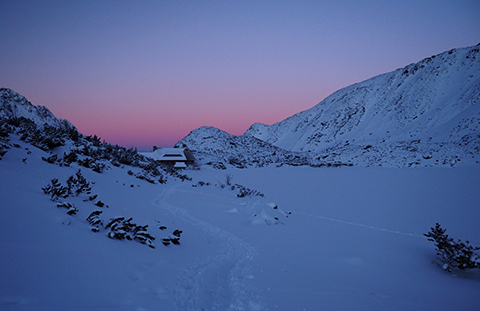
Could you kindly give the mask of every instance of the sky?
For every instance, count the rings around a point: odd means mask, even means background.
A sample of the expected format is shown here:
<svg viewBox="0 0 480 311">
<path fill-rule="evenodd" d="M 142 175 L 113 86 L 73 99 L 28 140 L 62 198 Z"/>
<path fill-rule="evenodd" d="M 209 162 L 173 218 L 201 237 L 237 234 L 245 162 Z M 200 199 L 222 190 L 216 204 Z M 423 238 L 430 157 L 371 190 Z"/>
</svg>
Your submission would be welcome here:
<svg viewBox="0 0 480 311">
<path fill-rule="evenodd" d="M 3 1 L 0 13 L 0 87 L 10 88 L 24 96 L 35 105 L 47 106 L 57 117 L 69 120 L 85 135 L 97 135 L 108 142 L 145 151 L 153 146 L 170 147 L 199 126 L 214 126 L 234 135 L 242 135 L 254 122 L 272 124 L 314 106 L 334 92 L 344 87 L 419 61 L 424 58 L 455 48 L 480 44 L 480 4 L 479 0 L 391 1 L 163 1 L 25 1 Z"/>
</svg>

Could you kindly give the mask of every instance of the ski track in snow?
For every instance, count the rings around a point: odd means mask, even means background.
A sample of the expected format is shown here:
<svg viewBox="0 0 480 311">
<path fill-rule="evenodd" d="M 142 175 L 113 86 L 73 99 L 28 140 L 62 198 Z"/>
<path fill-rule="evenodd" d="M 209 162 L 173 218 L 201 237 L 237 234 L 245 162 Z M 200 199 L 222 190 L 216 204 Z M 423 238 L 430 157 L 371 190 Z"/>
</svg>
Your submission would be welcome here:
<svg viewBox="0 0 480 311">
<path fill-rule="evenodd" d="M 296 214 L 305 216 L 318 218 L 326 220 L 344 224 L 356 226 L 374 230 L 391 233 L 409 236 L 425 239 L 425 237 L 420 235 L 393 230 L 366 225 L 360 223 L 356 223 L 342 220 L 323 216 L 304 213 L 300 212 L 296 212 L 292 211 L 292 214 Z"/>
<path fill-rule="evenodd" d="M 243 240 L 213 225 L 192 216 L 186 211 L 165 201 L 172 193 L 178 191 L 175 186 L 164 190 L 164 192 L 153 202 L 158 206 L 169 212 L 178 218 L 197 227 L 206 233 L 220 240 L 222 245 L 219 253 L 213 255 L 189 268 L 184 272 L 176 286 L 171 292 L 178 310 L 265 310 L 259 299 L 253 280 L 254 278 L 250 270 L 251 264 L 256 254 L 255 249 Z"/>
</svg>

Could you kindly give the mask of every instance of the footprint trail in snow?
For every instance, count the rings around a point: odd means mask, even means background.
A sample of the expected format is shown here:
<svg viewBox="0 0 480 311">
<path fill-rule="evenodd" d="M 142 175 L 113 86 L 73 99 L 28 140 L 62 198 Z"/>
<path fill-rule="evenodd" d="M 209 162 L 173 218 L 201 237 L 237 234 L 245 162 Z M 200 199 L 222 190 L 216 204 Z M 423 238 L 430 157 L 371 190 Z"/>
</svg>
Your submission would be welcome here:
<svg viewBox="0 0 480 311">
<path fill-rule="evenodd" d="M 180 281 L 171 293 L 175 300 L 175 304 L 178 310 L 265 310 L 255 289 L 254 278 L 250 271 L 252 262 L 256 254 L 255 249 L 243 240 L 230 233 L 204 221 L 191 216 L 187 211 L 174 205 L 165 202 L 167 198 L 176 191 L 175 186 L 167 189 L 155 200 L 155 204 L 180 219 L 193 225 L 213 237 L 221 240 L 221 248 L 219 252 L 187 269 L 181 276 Z"/>
</svg>

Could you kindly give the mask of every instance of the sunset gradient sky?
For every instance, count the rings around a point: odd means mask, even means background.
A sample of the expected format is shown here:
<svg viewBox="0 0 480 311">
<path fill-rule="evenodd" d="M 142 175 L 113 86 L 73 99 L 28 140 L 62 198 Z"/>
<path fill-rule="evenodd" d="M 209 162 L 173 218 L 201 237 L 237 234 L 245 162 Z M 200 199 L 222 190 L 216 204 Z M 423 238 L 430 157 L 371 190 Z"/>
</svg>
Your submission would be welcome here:
<svg viewBox="0 0 480 311">
<path fill-rule="evenodd" d="M 23 95 L 35 105 L 47 106 L 57 117 L 69 120 L 85 135 L 95 134 L 112 143 L 148 151 L 152 145 L 172 146 L 195 128 L 206 125 L 217 127 L 231 134 L 240 135 L 254 122 L 272 124 L 313 106 L 338 89 L 454 48 L 474 45 L 480 43 L 480 0 L 324 1 L 79 1 L 16 1 L 3 1 L 0 13 L 0 87 L 7 87 Z"/>
</svg>

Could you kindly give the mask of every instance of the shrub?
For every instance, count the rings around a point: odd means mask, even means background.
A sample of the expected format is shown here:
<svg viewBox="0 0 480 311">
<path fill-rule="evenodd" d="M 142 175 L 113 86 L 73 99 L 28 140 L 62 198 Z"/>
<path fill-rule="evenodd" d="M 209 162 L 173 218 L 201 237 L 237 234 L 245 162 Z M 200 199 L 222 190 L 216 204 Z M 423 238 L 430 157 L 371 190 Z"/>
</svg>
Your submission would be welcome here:
<svg viewBox="0 0 480 311">
<path fill-rule="evenodd" d="M 92 167 L 92 170 L 95 172 L 99 173 L 103 172 L 103 171 L 105 168 L 106 167 L 105 164 L 101 163 L 97 163 L 95 162 Z"/>
<path fill-rule="evenodd" d="M 236 187 L 239 191 L 237 197 L 241 198 L 246 196 L 253 197 L 258 196 L 262 197 L 265 195 L 257 190 L 248 188 L 244 186 L 238 184 L 234 184 L 236 185 L 232 186 L 232 190 L 234 190 Z"/>
<path fill-rule="evenodd" d="M 61 203 L 57 203 L 57 207 L 62 207 L 68 209 L 67 214 L 70 215 L 76 215 L 78 211 L 78 210 L 73 204 L 66 202 L 59 202 Z"/>
<path fill-rule="evenodd" d="M 176 229 L 172 234 L 173 236 L 162 238 L 162 243 L 166 246 L 170 245 L 170 243 L 174 244 L 175 245 L 180 245 L 180 238 L 183 231 Z M 165 228 L 166 230 L 166 227 Z"/>
<path fill-rule="evenodd" d="M 57 162 L 58 158 L 56 154 L 53 155 L 47 158 L 46 157 L 42 157 L 42 160 L 48 163 L 53 164 Z"/>
<path fill-rule="evenodd" d="M 103 213 L 102 211 L 96 210 L 95 210 L 88 216 L 86 220 L 87 220 L 91 227 L 91 230 L 94 232 L 99 232 L 100 230 L 100 226 L 103 226 L 102 220 L 100 219 L 99 215 Z"/>
<path fill-rule="evenodd" d="M 66 180 L 68 189 L 70 195 L 78 196 L 82 193 L 90 194 L 91 193 L 91 189 L 90 182 L 87 181 L 85 177 L 81 174 L 81 170 L 78 170 L 75 175 L 76 176 L 71 176 Z"/>
<path fill-rule="evenodd" d="M 464 244 L 460 239 L 456 242 L 445 233 L 446 229 L 441 228 L 440 224 L 437 222 L 435 228 L 431 228 L 431 231 L 424 235 L 429 239 L 427 240 L 434 242 L 437 252 L 437 257 L 443 263 L 442 268 L 450 273 L 452 268 L 457 268 L 462 270 L 466 270 L 476 268 L 480 268 L 480 256 L 476 253 L 480 248 L 470 245 L 468 240 Z"/>
<path fill-rule="evenodd" d="M 57 178 L 55 178 L 51 180 L 51 184 L 47 185 L 47 186 L 42 188 L 45 194 L 49 195 L 52 197 L 50 199 L 55 202 L 56 202 L 61 198 L 67 198 L 69 194 L 69 192 L 68 188 L 61 185 Z"/>
<path fill-rule="evenodd" d="M 156 239 L 148 233 L 147 230 L 148 225 L 140 226 L 136 224 L 131 222 L 134 219 L 130 218 L 126 220 L 124 217 L 116 217 L 111 219 L 105 227 L 105 229 L 110 229 L 108 236 L 109 238 L 121 240 L 125 239 L 130 240 L 134 240 L 151 248 L 155 248 L 153 241 Z"/>
<path fill-rule="evenodd" d="M 55 202 L 58 202 L 60 198 L 66 198 L 71 195 L 76 197 L 82 193 L 90 194 L 91 188 L 90 184 L 81 173 L 79 169 L 76 174 L 69 177 L 66 182 L 67 186 L 63 186 L 58 180 L 57 178 L 52 179 L 50 184 L 42 188 L 45 194 L 52 196 L 50 199 Z"/>
</svg>

